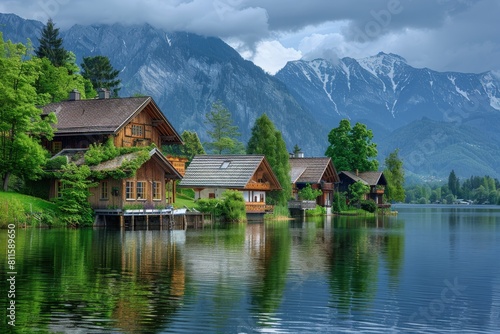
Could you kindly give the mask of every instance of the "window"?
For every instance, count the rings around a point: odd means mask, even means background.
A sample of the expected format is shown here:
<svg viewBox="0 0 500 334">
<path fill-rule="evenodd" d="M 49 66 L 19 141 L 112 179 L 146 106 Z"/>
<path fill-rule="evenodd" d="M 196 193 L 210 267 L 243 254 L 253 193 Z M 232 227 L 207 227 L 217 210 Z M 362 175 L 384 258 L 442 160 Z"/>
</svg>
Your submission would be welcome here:
<svg viewBox="0 0 500 334">
<path fill-rule="evenodd" d="M 107 200 L 108 198 L 108 183 L 107 181 L 103 181 L 102 183 L 101 181 L 101 189 L 100 198 L 103 200 Z"/>
<path fill-rule="evenodd" d="M 131 200 L 134 199 L 134 182 L 132 181 L 127 181 L 126 184 L 126 198 L 127 200 Z"/>
<path fill-rule="evenodd" d="M 145 196 L 145 182 L 143 181 L 137 181 L 136 192 L 136 196 L 138 200 L 141 200 L 146 199 Z"/>
<path fill-rule="evenodd" d="M 53 142 L 52 143 L 52 153 L 55 153 L 53 154 L 60 152 L 62 149 L 62 142 L 60 141 L 55 141 Z"/>
<path fill-rule="evenodd" d="M 144 135 L 144 130 L 143 125 L 132 125 L 132 136 L 135 137 L 143 137 Z"/>
<path fill-rule="evenodd" d="M 153 200 L 161 200 L 161 183 L 156 181 L 153 181 L 152 186 L 152 192 Z"/>
<path fill-rule="evenodd" d="M 229 167 L 230 163 L 230 161 L 224 161 L 220 167 L 222 169 L 227 169 Z"/>
</svg>

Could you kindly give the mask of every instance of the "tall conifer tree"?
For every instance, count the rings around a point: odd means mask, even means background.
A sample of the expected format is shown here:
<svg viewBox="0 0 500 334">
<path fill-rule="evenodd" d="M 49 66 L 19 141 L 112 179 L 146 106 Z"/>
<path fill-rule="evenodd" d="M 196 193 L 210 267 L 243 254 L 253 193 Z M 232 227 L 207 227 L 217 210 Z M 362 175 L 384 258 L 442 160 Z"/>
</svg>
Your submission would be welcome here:
<svg viewBox="0 0 500 334">
<path fill-rule="evenodd" d="M 270 203 L 274 204 L 285 205 L 291 196 L 291 182 L 290 173 L 289 154 L 287 150 L 286 145 L 282 137 L 281 132 L 277 130 L 271 120 L 264 114 L 256 120 L 252 130 L 252 134 L 247 146 L 247 154 L 264 154 L 282 187 L 282 191 L 272 191 L 268 197 Z"/>
<path fill-rule="evenodd" d="M 35 52 L 36 56 L 40 58 L 45 58 L 49 59 L 52 64 L 56 67 L 60 67 L 64 65 L 68 57 L 68 52 L 64 49 L 62 45 L 63 41 L 59 36 L 59 28 L 55 28 L 55 26 L 51 18 L 47 23 L 42 30 L 41 36 L 39 39 L 39 46 Z"/>
</svg>

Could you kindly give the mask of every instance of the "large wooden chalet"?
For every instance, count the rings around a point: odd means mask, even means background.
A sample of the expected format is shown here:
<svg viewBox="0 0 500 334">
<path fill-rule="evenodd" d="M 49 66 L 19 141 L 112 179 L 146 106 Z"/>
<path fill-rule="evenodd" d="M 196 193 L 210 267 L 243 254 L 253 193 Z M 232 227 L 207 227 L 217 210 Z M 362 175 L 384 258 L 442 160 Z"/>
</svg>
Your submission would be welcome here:
<svg viewBox="0 0 500 334">
<path fill-rule="evenodd" d="M 218 198 L 226 189 L 241 191 L 246 203 L 246 210 L 247 214 L 261 214 L 272 210 L 272 206 L 266 204 L 266 192 L 274 190 L 280 190 L 281 186 L 265 157 L 262 155 L 196 155 L 189 165 L 179 187 L 195 189 L 195 199 L 206 198 Z"/>
<path fill-rule="evenodd" d="M 69 100 L 42 106 L 43 114 L 54 112 L 57 116 L 58 122 L 53 140 L 44 142 L 45 147 L 55 155 L 67 157 L 68 161 L 83 164 L 83 155 L 91 144 L 103 143 L 111 139 L 116 147 L 147 147 L 154 143 L 158 148 L 166 144 L 171 145 L 182 144 L 181 138 L 151 97 L 109 98 L 107 91 L 101 91 L 97 99 L 80 100 L 78 91 L 72 91 Z M 181 179 L 181 175 L 156 147 L 149 150 L 149 159 L 137 171 L 133 177 L 121 179 L 106 178 L 101 180 L 96 188 L 90 189 L 92 195 L 89 200 L 93 209 L 98 210 L 111 209 L 121 209 L 128 205 L 151 207 L 163 206 L 167 203 L 175 201 L 175 180 Z M 94 170 L 113 170 L 121 167 L 124 162 L 134 159 L 137 152 L 125 154 L 90 168 Z M 52 179 L 48 197 L 55 197 L 59 195 L 60 182 Z"/>
</svg>

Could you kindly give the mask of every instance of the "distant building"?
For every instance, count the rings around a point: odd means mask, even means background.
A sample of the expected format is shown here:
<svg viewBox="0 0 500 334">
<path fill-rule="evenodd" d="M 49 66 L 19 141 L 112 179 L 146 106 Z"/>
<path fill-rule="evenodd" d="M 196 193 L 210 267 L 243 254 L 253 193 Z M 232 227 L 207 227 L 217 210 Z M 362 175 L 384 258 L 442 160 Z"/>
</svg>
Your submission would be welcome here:
<svg viewBox="0 0 500 334">
<path fill-rule="evenodd" d="M 366 199 L 371 199 L 375 201 L 379 207 L 384 205 L 383 196 L 385 192 L 385 188 L 387 185 L 387 181 L 383 173 L 378 171 L 359 172 L 341 171 L 339 174 L 340 182 L 339 187 L 339 191 L 344 192 L 348 192 L 350 185 L 358 181 L 362 182 L 370 187 L 369 193 L 366 194 Z"/>
<path fill-rule="evenodd" d="M 178 187 L 195 189 L 195 199 L 206 198 L 219 198 L 225 190 L 236 190 L 242 193 L 246 203 L 246 213 L 256 213 L 260 214 L 273 210 L 272 206 L 266 204 L 266 193 L 273 190 L 281 190 L 281 186 L 265 157 L 262 155 L 196 155 L 190 163 L 182 180 Z"/>
</svg>

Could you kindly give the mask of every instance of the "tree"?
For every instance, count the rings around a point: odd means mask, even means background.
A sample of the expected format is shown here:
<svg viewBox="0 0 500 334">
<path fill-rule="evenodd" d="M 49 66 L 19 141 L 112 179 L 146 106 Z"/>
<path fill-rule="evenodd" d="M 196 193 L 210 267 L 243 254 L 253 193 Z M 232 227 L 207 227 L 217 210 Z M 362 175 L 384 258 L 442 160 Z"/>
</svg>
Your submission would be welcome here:
<svg viewBox="0 0 500 334">
<path fill-rule="evenodd" d="M 247 154 L 263 154 L 269 163 L 282 188 L 282 191 L 272 191 L 267 198 L 271 204 L 287 205 L 286 204 L 291 195 L 291 183 L 290 172 L 291 168 L 289 162 L 289 154 L 281 134 L 275 127 L 271 120 L 264 114 L 256 120 L 252 129 L 252 133 L 247 146 Z"/>
<path fill-rule="evenodd" d="M 356 182 L 348 186 L 349 190 L 350 200 L 351 202 L 359 205 L 362 199 L 363 200 L 365 196 L 365 194 L 369 193 L 370 187 L 369 186 L 360 181 L 356 181 Z"/>
<path fill-rule="evenodd" d="M 297 154 L 303 151 L 302 150 L 296 143 L 293 149 L 293 155 L 295 156 L 299 155 Z"/>
<path fill-rule="evenodd" d="M 399 149 L 396 149 L 394 152 L 390 153 L 388 157 L 385 160 L 385 167 L 384 174 L 386 178 L 387 182 L 386 192 L 385 192 L 388 201 L 396 201 L 403 202 L 405 199 L 404 178 L 404 174 L 403 163 L 399 156 Z"/>
<path fill-rule="evenodd" d="M 39 42 L 39 46 L 35 53 L 37 57 L 41 58 L 45 58 L 49 59 L 52 64 L 56 67 L 64 66 L 67 60 L 68 56 L 68 52 L 64 49 L 62 45 L 63 41 L 59 36 L 59 28 L 55 28 L 55 26 L 52 20 L 53 19 L 49 19 L 45 25 L 42 30 L 41 36 L 38 40 Z"/>
<path fill-rule="evenodd" d="M 40 142 L 41 138 L 52 139 L 53 133 L 52 125 L 56 122 L 55 114 L 51 113 L 42 120 L 41 115 L 41 110 L 35 106 L 44 103 L 43 97 L 39 96 L 35 89 L 35 83 L 40 74 L 41 62 L 39 58 L 27 59 L 28 48 L 22 44 L 14 44 L 10 42 L 4 42 L 0 32 L 0 101 L 3 101 L 0 105 L 0 173 L 3 184 L 3 189 L 7 191 L 10 176 L 14 175 L 22 178 L 37 179 L 43 171 L 41 167 L 45 164 L 47 152 L 42 148 Z"/>
<path fill-rule="evenodd" d="M 299 194 L 299 199 L 306 200 L 316 200 L 316 198 L 322 194 L 322 191 L 318 189 L 313 189 L 309 183 L 305 186 L 305 187 L 300 190 L 299 189 L 298 196 Z"/>
<path fill-rule="evenodd" d="M 449 175 L 448 180 L 448 186 L 450 191 L 454 196 L 458 196 L 459 191 L 460 187 L 460 183 L 454 171 L 455 170 L 452 170 Z"/>
<path fill-rule="evenodd" d="M 89 188 L 94 187 L 98 184 L 93 182 L 89 178 L 91 175 L 90 167 L 86 165 L 78 166 L 72 163 L 66 165 L 62 166 L 62 174 L 60 179 L 62 184 L 61 195 L 56 202 L 61 213 L 61 220 L 65 222 L 68 226 L 90 226 L 93 222 L 93 211 L 87 198 L 91 195 Z"/>
<path fill-rule="evenodd" d="M 221 101 L 213 103 L 211 111 L 207 113 L 205 123 L 210 128 L 207 132 L 208 136 L 213 140 L 204 145 L 213 153 L 218 154 L 238 154 L 244 152 L 244 147 L 240 140 L 235 139 L 241 135 L 238 131 L 238 127 L 233 124 L 229 110 L 223 105 Z"/>
<path fill-rule="evenodd" d="M 202 145 L 196 132 L 192 131 L 184 130 L 181 135 L 184 145 L 170 145 L 164 146 L 164 153 L 169 154 L 175 156 L 180 156 L 188 158 L 188 162 L 191 162 L 194 156 L 198 154 L 205 154 L 205 151 Z"/>
<path fill-rule="evenodd" d="M 372 131 L 368 129 L 365 124 L 357 123 L 352 129 L 349 120 L 343 118 L 340 122 L 338 127 L 331 130 L 328 136 L 329 146 L 324 154 L 331 158 L 337 170 L 341 171 L 343 170 L 352 171 L 357 170 L 361 172 L 368 171 L 374 171 L 378 169 L 378 162 L 376 159 L 378 153 L 376 148 L 376 144 L 372 143 L 373 135 Z"/>
<path fill-rule="evenodd" d="M 104 56 L 92 56 L 88 57 L 84 57 L 81 65 L 82 69 L 82 76 L 85 78 L 90 80 L 94 89 L 104 88 L 112 92 L 112 96 L 117 97 L 120 89 L 119 84 L 120 86 L 121 81 L 118 77 L 120 71 L 113 68 L 110 62 L 108 57 Z"/>
</svg>

